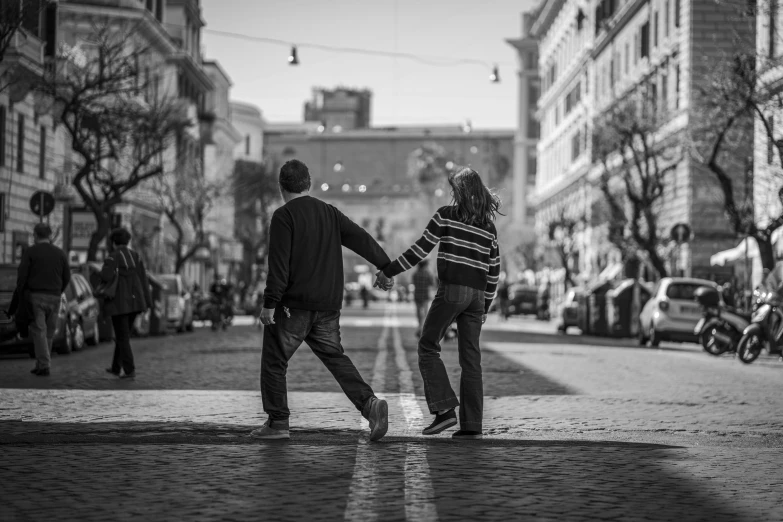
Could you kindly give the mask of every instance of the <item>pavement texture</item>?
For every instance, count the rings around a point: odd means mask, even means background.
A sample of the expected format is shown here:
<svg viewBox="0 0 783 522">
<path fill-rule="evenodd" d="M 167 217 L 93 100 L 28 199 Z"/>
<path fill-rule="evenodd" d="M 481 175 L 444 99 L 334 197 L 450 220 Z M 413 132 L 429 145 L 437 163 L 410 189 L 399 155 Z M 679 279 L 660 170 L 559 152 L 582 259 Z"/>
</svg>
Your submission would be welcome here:
<svg viewBox="0 0 783 522">
<path fill-rule="evenodd" d="M 666 345 L 659 349 L 640 348 L 632 342 L 556 335 L 551 324 L 517 319 L 501 323 L 491 317 L 482 334 L 485 410 L 484 441 L 455 442 L 448 431 L 431 438 L 419 434 L 430 419 L 418 370 L 412 309 L 404 305 L 344 310 L 342 335 L 345 348 L 376 393 L 390 403 L 390 431 L 379 443 L 367 442 L 367 425 L 306 345 L 293 357 L 289 371 L 292 440 L 259 443 L 247 434 L 265 420 L 258 390 L 261 333 L 251 325 L 134 341 L 138 378 L 134 381 L 119 380 L 104 372 L 113 351 L 109 344 L 54 358 L 49 379 L 29 375 L 32 360 L 3 356 L 0 364 L 0 520 L 695 520 L 783 520 L 780 496 L 783 486 L 783 396 L 780 392 L 783 364 L 769 357 L 747 367 L 730 357 L 711 358 L 694 345 Z M 456 343 L 443 343 L 443 358 L 457 390 L 459 371 Z"/>
</svg>

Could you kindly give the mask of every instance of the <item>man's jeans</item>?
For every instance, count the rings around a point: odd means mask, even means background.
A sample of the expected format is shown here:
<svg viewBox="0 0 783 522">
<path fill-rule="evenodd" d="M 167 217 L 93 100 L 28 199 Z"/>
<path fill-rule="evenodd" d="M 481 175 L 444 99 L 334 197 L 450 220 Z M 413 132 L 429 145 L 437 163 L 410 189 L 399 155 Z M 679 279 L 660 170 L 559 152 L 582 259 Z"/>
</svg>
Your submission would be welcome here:
<svg viewBox="0 0 783 522">
<path fill-rule="evenodd" d="M 286 314 L 283 306 L 277 306 L 274 316 L 275 324 L 264 326 L 260 383 L 264 411 L 269 415 L 270 427 L 277 429 L 288 429 L 290 412 L 288 407 L 286 374 L 289 360 L 304 341 L 333 375 L 346 395 L 357 409 L 367 418 L 367 413 L 363 408 L 374 395 L 373 390 L 363 379 L 350 359 L 344 352 L 341 342 L 339 319 L 340 311 L 313 311 L 289 309 L 290 318 Z"/>
<path fill-rule="evenodd" d="M 58 317 L 61 304 L 61 297 L 47 294 L 35 293 L 30 293 L 30 303 L 33 319 L 29 327 L 29 332 L 34 345 L 38 369 L 46 369 L 50 368 L 52 346 Z"/>
<path fill-rule="evenodd" d="M 111 368 L 112 372 L 119 374 L 122 369 L 126 373 L 124 374 L 129 375 L 135 372 L 135 366 L 133 354 L 130 342 L 132 327 L 138 314 L 134 311 L 133 313 L 117 315 L 111 317 L 115 339 L 115 348 Z"/>
<path fill-rule="evenodd" d="M 484 292 L 465 286 L 441 283 L 425 320 L 418 347 L 419 365 L 423 380 L 426 399 L 431 413 L 460 406 L 459 417 L 461 429 L 472 431 L 481 431 L 483 412 L 483 388 L 479 339 L 482 325 L 481 320 L 484 310 Z M 461 367 L 460 392 L 459 402 L 449 382 L 448 373 L 440 356 L 440 341 L 444 336 L 448 327 L 457 320 L 459 361 Z"/>
</svg>

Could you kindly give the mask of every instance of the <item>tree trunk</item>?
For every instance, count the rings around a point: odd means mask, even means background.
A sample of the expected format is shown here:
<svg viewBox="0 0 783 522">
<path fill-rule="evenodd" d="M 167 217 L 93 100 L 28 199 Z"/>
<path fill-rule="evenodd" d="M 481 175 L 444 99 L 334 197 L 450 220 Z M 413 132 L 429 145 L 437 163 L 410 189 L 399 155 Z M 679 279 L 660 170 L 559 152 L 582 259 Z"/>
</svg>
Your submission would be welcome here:
<svg viewBox="0 0 783 522">
<path fill-rule="evenodd" d="M 97 253 L 100 243 L 105 239 L 107 242 L 107 248 L 109 247 L 108 242 L 108 237 L 110 230 L 111 221 L 109 216 L 109 212 L 98 211 L 93 213 L 96 219 L 96 229 L 91 236 L 87 254 L 87 261 L 97 261 Z"/>
<path fill-rule="evenodd" d="M 668 277 L 668 272 L 665 261 L 660 257 L 656 249 L 652 248 L 646 248 L 651 263 L 658 273 L 660 278 Z"/>
<path fill-rule="evenodd" d="M 774 250 L 771 238 L 765 237 L 754 236 L 757 242 L 761 261 L 763 269 L 773 270 L 776 263 L 775 261 Z"/>
</svg>

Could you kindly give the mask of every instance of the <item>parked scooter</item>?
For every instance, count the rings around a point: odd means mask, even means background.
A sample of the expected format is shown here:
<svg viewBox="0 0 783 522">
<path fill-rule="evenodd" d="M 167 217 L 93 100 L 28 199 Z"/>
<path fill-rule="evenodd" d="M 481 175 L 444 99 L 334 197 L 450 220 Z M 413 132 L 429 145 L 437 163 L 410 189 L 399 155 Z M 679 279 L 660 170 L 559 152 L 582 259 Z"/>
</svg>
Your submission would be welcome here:
<svg viewBox="0 0 783 522">
<path fill-rule="evenodd" d="M 778 352 L 783 336 L 783 301 L 777 291 L 770 291 L 762 288 L 753 293 L 756 301 L 759 305 L 755 310 L 751 319 L 751 323 L 744 331 L 737 348 L 737 353 L 741 362 L 747 364 L 754 362 L 766 347 L 770 353 Z"/>
<path fill-rule="evenodd" d="M 719 291 L 713 287 L 704 286 L 697 289 L 694 293 L 694 298 L 702 307 L 704 311 L 704 316 L 698 323 L 694 332 L 699 337 L 699 342 L 707 353 L 716 356 L 729 352 L 735 352 L 745 330 L 750 324 L 750 315 L 730 307 L 721 300 Z"/>
</svg>

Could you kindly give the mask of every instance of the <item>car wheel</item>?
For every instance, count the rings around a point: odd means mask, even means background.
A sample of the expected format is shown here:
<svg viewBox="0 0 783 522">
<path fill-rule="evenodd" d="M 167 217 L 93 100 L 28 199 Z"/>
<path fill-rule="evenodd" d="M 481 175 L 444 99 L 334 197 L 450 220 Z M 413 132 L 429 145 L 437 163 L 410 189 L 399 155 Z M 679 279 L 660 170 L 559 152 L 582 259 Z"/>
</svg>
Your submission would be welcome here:
<svg viewBox="0 0 783 522">
<path fill-rule="evenodd" d="M 64 330 L 63 341 L 59 345 L 55 351 L 59 354 L 70 354 L 73 349 L 73 340 L 71 326 L 66 322 L 64 326 Z"/>
<path fill-rule="evenodd" d="M 650 325 L 649 335 L 650 345 L 653 347 L 657 347 L 659 346 L 661 341 L 660 336 L 655 329 L 654 325 Z"/>
<path fill-rule="evenodd" d="M 72 346 L 72 350 L 77 351 L 82 350 L 85 345 L 85 334 L 81 323 L 74 323 L 72 330 L 72 337 L 73 341 Z"/>
<path fill-rule="evenodd" d="M 97 319 L 94 325 L 93 331 L 90 337 L 86 340 L 87 344 L 91 346 L 95 346 L 99 344 L 100 340 L 99 325 Z"/>
<path fill-rule="evenodd" d="M 640 323 L 638 329 L 639 330 L 638 335 L 639 346 L 646 346 L 648 341 L 648 339 L 645 335 L 644 330 L 644 328 Z"/>
</svg>

